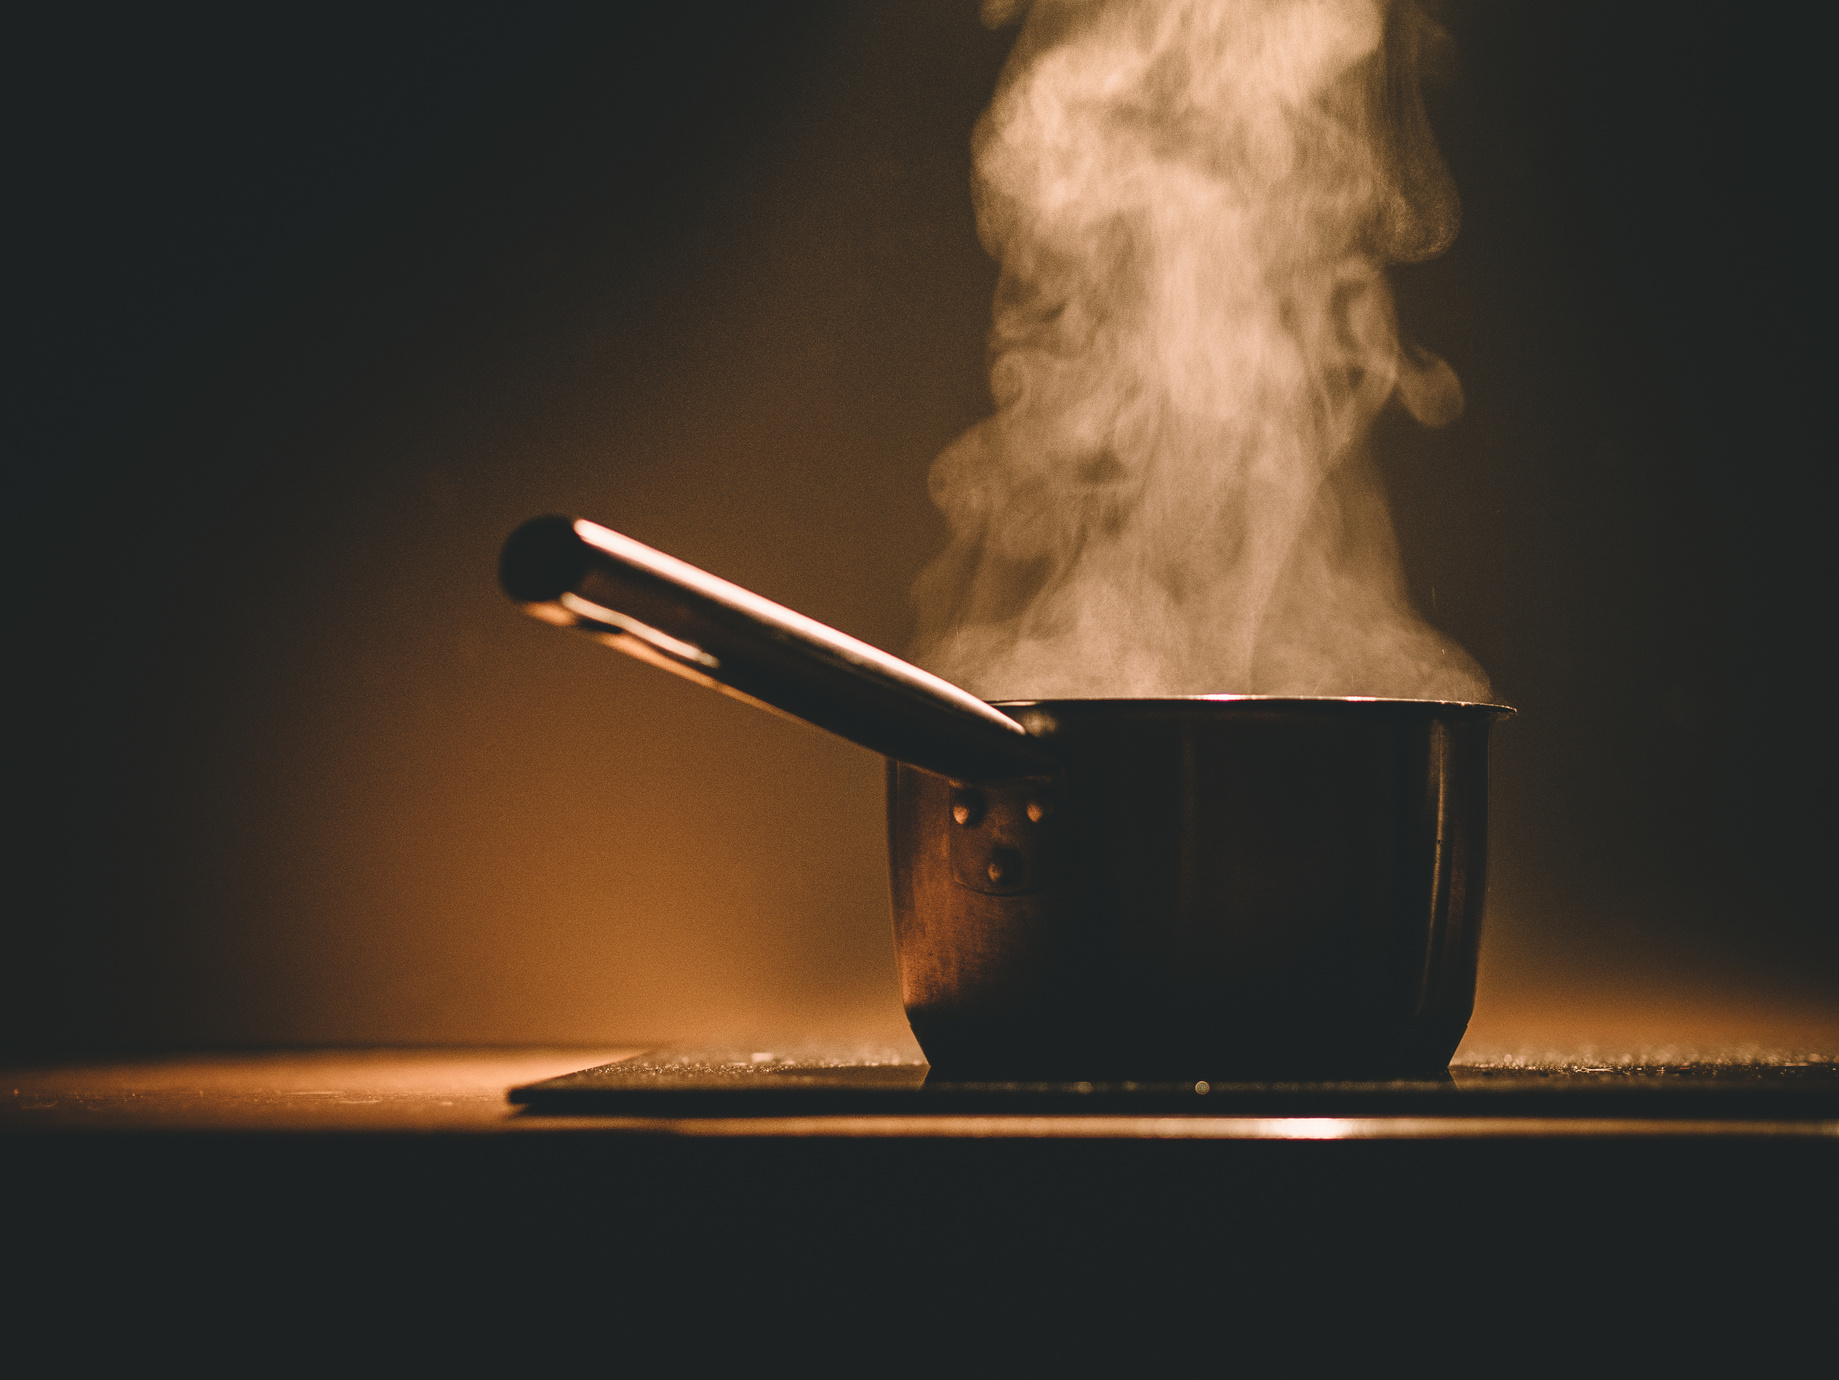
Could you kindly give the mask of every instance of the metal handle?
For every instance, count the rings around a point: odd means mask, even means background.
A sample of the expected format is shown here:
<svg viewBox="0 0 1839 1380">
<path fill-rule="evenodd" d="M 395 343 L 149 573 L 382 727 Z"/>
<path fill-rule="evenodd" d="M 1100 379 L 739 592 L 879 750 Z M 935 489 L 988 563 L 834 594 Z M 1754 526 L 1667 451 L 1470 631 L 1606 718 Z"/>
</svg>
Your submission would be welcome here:
<svg viewBox="0 0 1839 1380">
<path fill-rule="evenodd" d="M 909 663 L 618 533 L 583 519 L 547 515 L 524 524 L 506 541 L 501 560 L 501 583 L 509 596 L 535 618 L 584 632 L 609 646 L 729 695 L 820 727 L 896 760 L 963 781 L 986 781 L 1054 772 L 1058 764 L 1047 747 L 990 704 Z"/>
</svg>

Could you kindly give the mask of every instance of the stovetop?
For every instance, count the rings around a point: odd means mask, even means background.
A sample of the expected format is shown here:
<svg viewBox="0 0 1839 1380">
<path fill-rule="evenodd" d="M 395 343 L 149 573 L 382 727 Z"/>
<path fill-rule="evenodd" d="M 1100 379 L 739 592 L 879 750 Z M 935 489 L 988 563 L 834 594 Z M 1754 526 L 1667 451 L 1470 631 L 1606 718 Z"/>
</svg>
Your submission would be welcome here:
<svg viewBox="0 0 1839 1380">
<path fill-rule="evenodd" d="M 1757 1133 L 1839 1135 L 1839 1064 L 1821 1061 L 1713 1061 L 1655 1064 L 1526 1063 L 1454 1066 L 1442 1078 L 1383 1082 L 970 1081 L 936 1076 L 927 1065 L 876 1052 L 667 1049 L 514 1088 L 509 1098 L 529 1115 L 651 1118 L 974 1117 L 1020 1118 L 1177 1118 L 1196 1123 L 1272 1119 L 1290 1123 L 1326 1119 L 1344 1122 L 1347 1134 L 1404 1133 L 1404 1123 L 1436 1122 L 1445 1134 L 1507 1134 L 1591 1129 Z"/>
</svg>

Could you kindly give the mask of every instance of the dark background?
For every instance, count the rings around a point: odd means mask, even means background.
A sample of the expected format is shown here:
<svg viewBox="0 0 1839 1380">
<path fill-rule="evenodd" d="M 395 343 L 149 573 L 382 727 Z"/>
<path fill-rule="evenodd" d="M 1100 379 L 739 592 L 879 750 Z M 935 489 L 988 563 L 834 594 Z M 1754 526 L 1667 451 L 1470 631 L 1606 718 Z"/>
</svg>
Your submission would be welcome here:
<svg viewBox="0 0 1839 1380">
<path fill-rule="evenodd" d="M 896 1038 L 903 1031 L 887 930 L 878 760 L 519 618 L 494 588 L 497 545 L 527 515 L 579 511 L 896 651 L 912 628 L 905 589 L 944 537 L 923 485 L 932 455 L 989 407 L 981 352 L 994 276 L 970 220 L 968 137 L 1014 33 L 984 30 L 971 3 L 216 10 L 65 6 L 14 30 L 10 47 L 12 409 L 8 465 L 14 823 L 0 967 L 10 1050 L 257 1043 L 609 1041 L 788 1031 Z M 1493 884 L 1473 1047 L 1839 1047 L 1839 955 L 1828 896 L 1827 523 L 1831 135 L 1815 36 L 1728 6 L 1486 3 L 1441 8 L 1459 57 L 1431 110 L 1466 206 L 1453 251 L 1395 276 L 1406 329 L 1455 364 L 1470 410 L 1438 435 L 1388 415 L 1380 440 L 1414 594 L 1523 712 L 1497 734 Z"/>
</svg>

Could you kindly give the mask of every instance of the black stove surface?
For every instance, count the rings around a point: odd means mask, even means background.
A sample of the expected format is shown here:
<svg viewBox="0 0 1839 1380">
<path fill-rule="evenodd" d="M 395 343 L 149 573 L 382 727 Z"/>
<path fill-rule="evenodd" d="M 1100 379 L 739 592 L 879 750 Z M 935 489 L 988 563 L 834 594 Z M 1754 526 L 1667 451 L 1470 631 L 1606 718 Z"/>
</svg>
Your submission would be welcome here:
<svg viewBox="0 0 1839 1380">
<path fill-rule="evenodd" d="M 1594 1120 L 1797 1133 L 1839 1135 L 1839 1064 L 1825 1061 L 1458 1065 L 1438 1079 L 1386 1082 L 1032 1082 L 963 1081 L 936 1077 L 927 1065 L 874 1051 L 743 1051 L 664 1048 L 634 1058 L 515 1088 L 509 1098 L 532 1115 L 585 1115 L 652 1118 L 899 1116 L 1457 1119 L 1478 1129 L 1481 1123 Z"/>
</svg>

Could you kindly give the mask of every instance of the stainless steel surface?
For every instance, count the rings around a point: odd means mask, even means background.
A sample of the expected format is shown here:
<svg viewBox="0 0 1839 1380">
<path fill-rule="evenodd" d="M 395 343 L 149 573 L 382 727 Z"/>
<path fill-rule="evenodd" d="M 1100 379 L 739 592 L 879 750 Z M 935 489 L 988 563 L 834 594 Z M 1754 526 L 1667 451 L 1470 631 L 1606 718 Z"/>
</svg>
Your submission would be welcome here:
<svg viewBox="0 0 1839 1380">
<path fill-rule="evenodd" d="M 1447 1066 L 1471 1015 L 1485 879 L 1487 733 L 1502 710 L 1491 706 L 1374 700 L 1172 699 L 1061 701 L 1011 706 L 1064 761 L 1058 781 L 1006 785 L 1000 835 L 982 844 L 962 786 L 904 765 L 890 764 L 888 807 L 893 904 L 903 997 L 914 1032 L 934 1066 L 964 1076 L 1404 1076 Z M 979 877 L 979 852 L 1048 859 L 1030 884 L 1000 889 Z M 1035 786 L 1055 791 L 1056 811 L 1035 823 L 1018 805 Z"/>
<path fill-rule="evenodd" d="M 508 539 L 501 560 L 501 582 L 511 598 L 538 619 L 579 630 L 620 651 L 714 689 L 817 725 L 874 751 L 965 780 L 985 780 L 1053 769 L 1052 758 L 1015 722 L 983 701 L 909 663 L 611 530 L 585 520 L 551 516 L 529 521 Z"/>
<path fill-rule="evenodd" d="M 890 868 L 902 995 L 915 1036 L 934 1065 L 958 1075 L 1008 1077 L 1406 1076 L 1442 1070 L 1460 1041 L 1472 1009 L 1485 875 L 1488 733 L 1504 706 L 1422 701 L 1222 696 L 987 704 L 925 671 L 583 519 L 549 517 L 525 525 L 507 542 L 500 574 L 507 592 L 529 612 L 706 685 L 811 722 L 887 755 Z"/>
</svg>

